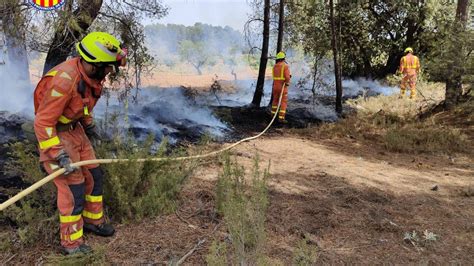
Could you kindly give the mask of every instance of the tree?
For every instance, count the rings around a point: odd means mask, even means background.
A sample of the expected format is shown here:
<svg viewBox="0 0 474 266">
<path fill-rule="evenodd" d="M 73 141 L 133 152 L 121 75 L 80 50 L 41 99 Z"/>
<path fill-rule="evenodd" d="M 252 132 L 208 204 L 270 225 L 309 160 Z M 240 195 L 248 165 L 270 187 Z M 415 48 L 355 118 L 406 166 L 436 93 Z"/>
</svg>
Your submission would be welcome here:
<svg viewBox="0 0 474 266">
<path fill-rule="evenodd" d="M 465 72 L 465 67 L 464 63 L 466 58 L 466 43 L 465 45 L 467 23 L 469 14 L 468 13 L 469 0 L 458 0 L 457 5 L 455 18 L 452 29 L 453 33 L 453 37 L 451 46 L 449 50 L 449 55 L 450 59 L 448 64 L 446 80 L 446 85 L 445 108 L 449 109 L 458 104 L 461 97 L 463 76 Z"/>
<path fill-rule="evenodd" d="M 212 65 L 214 64 L 213 58 L 213 55 L 204 42 L 195 42 L 188 40 L 183 40 L 179 45 L 179 52 L 181 59 L 188 62 L 195 68 L 199 75 L 202 75 L 202 67 L 207 64 Z"/>
<path fill-rule="evenodd" d="M 132 87 L 138 88 L 142 71 L 151 66 L 152 58 L 145 45 L 144 38 L 144 30 L 141 23 L 144 17 L 153 18 L 159 18 L 167 14 L 167 9 L 162 5 L 161 0 L 135 0 L 113 1 L 93 0 L 89 1 L 83 0 L 75 0 L 66 1 L 65 5 L 57 10 L 46 12 L 39 12 L 30 5 L 21 1 L 9 1 L 1 0 L 0 9 L 2 19 L 8 14 L 13 14 L 7 8 L 5 12 L 5 6 L 18 10 L 15 14 L 15 18 L 26 18 L 19 21 L 15 19 L 13 24 L 9 24 L 12 28 L 24 30 L 22 44 L 26 44 L 27 48 L 34 51 L 47 53 L 44 68 L 45 72 L 55 65 L 60 63 L 74 52 L 74 44 L 89 32 L 95 30 L 106 31 L 121 38 L 124 44 L 129 49 L 128 68 L 112 80 L 119 83 L 121 87 L 127 90 Z M 128 79 L 133 76 L 133 80 Z"/>
<path fill-rule="evenodd" d="M 240 52 L 239 47 L 237 46 L 233 46 L 228 49 L 228 54 L 223 57 L 223 60 L 226 65 L 229 66 L 230 69 L 235 81 L 237 80 L 237 74 L 235 70 L 238 65 L 239 56 L 241 55 Z"/>
<path fill-rule="evenodd" d="M 411 1 L 374 1 L 337 1 L 337 10 L 336 19 L 344 31 L 340 32 L 340 52 L 343 72 L 343 76 L 356 77 L 383 78 L 387 75 L 395 73 L 404 50 L 408 45 L 414 48 L 418 56 L 424 58 L 430 50 L 434 49 L 434 43 L 447 33 L 438 26 L 446 21 L 450 21 L 449 11 L 455 1 L 425 1 L 421 0 Z M 285 23 L 286 30 L 293 44 L 298 43 L 305 48 L 306 52 L 312 51 L 311 55 L 323 54 L 330 50 L 330 38 L 331 34 L 329 24 L 321 25 L 321 21 L 326 21 L 328 9 L 323 1 L 316 1 L 287 1 L 288 14 Z"/>
<path fill-rule="evenodd" d="M 279 9 L 278 28 L 277 43 L 276 54 L 281 51 L 282 51 L 283 47 L 284 26 L 284 8 L 285 4 L 284 0 L 280 0 L 279 5 Z M 273 92 L 270 97 L 270 102 L 269 100 L 268 106 L 270 107 L 273 101 Z"/>
<path fill-rule="evenodd" d="M 329 3 L 330 15 L 329 19 L 331 26 L 331 42 L 333 54 L 334 68 L 335 77 L 336 91 L 336 102 L 335 109 L 338 114 L 342 114 L 342 91 L 341 72 L 342 74 L 340 63 L 340 55 L 338 42 L 337 38 L 336 25 L 334 15 L 334 5 L 333 0 L 330 0 Z"/>
<path fill-rule="evenodd" d="M 56 29 L 48 50 L 43 70 L 43 75 L 47 73 L 52 68 L 62 62 L 65 61 L 70 54 L 74 45 L 87 31 L 98 15 L 103 3 L 103 0 L 95 0 L 91 1 L 79 1 L 76 8 L 73 11 L 73 1 L 67 1 L 64 9 L 60 16 L 58 23 L 56 25 Z"/>
<path fill-rule="evenodd" d="M 280 0 L 279 5 L 279 16 L 278 29 L 277 46 L 276 53 L 281 52 L 283 48 L 283 44 L 284 26 L 284 12 L 285 2 L 284 0 Z"/>
<path fill-rule="evenodd" d="M 263 29 L 263 33 L 261 53 L 260 60 L 258 77 L 256 87 L 252 101 L 251 105 L 255 107 L 259 107 L 262 99 L 264 86 L 266 67 L 267 67 L 268 53 L 269 40 L 270 24 L 270 0 L 264 0 L 264 8 Z"/>
</svg>

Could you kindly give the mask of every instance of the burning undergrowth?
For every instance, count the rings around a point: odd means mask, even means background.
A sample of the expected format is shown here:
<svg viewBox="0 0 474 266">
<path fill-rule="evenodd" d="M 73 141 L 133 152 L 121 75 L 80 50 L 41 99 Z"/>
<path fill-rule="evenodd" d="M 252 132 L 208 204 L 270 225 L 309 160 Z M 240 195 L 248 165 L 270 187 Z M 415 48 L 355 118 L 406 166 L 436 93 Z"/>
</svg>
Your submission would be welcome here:
<svg viewBox="0 0 474 266">
<path fill-rule="evenodd" d="M 205 106 L 194 103 L 184 96 L 184 89 L 180 88 L 170 88 L 164 89 L 148 88 L 139 91 L 136 97 L 130 97 L 124 101 L 118 101 L 116 97 L 112 96 L 106 105 L 104 101 L 96 107 L 96 115 L 103 120 L 104 132 L 110 134 L 111 131 L 122 132 L 131 132 L 136 139 L 143 140 L 150 135 L 154 135 L 155 141 L 159 143 L 166 137 L 171 144 L 176 144 L 181 141 L 197 142 L 204 135 L 210 135 L 217 141 L 225 140 L 226 133 L 230 131 L 229 127 L 224 123 L 214 116 L 211 110 Z M 110 131 L 111 126 L 116 128 Z"/>
</svg>

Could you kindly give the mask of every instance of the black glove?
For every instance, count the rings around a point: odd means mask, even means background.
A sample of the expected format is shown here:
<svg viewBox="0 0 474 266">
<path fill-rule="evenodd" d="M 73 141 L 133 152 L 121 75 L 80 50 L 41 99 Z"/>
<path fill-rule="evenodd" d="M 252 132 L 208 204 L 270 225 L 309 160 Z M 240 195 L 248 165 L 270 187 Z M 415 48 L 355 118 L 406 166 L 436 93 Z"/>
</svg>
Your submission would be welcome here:
<svg viewBox="0 0 474 266">
<path fill-rule="evenodd" d="M 64 175 L 68 175 L 78 169 L 78 167 L 74 166 L 71 165 L 72 162 L 69 156 L 65 151 L 61 151 L 57 156 L 56 159 L 60 167 L 65 169 Z"/>
<path fill-rule="evenodd" d="M 101 144 L 102 137 L 101 137 L 93 123 L 85 128 L 85 132 L 93 146 L 96 146 Z"/>
</svg>

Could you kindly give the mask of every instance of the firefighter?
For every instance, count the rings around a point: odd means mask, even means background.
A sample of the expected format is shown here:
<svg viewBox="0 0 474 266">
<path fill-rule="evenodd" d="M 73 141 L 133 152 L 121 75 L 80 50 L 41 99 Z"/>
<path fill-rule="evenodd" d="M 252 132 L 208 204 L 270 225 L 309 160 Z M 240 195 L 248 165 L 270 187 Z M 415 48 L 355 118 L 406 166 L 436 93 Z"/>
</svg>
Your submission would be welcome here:
<svg viewBox="0 0 474 266">
<path fill-rule="evenodd" d="M 273 115 L 278 111 L 278 121 L 281 123 L 287 123 L 287 120 L 285 118 L 287 106 L 288 94 L 288 88 L 290 84 L 290 78 L 291 78 L 289 66 L 285 61 L 286 56 L 284 52 L 280 51 L 276 56 L 276 63 L 272 71 L 273 82 L 272 97 L 272 107 L 271 111 Z M 280 96 L 282 88 L 284 90 L 281 101 L 281 105 L 279 111 L 277 109 Z"/>
<path fill-rule="evenodd" d="M 400 98 L 404 98 L 406 92 L 407 84 L 410 89 L 410 99 L 416 99 L 416 85 L 417 75 L 420 70 L 420 65 L 419 58 L 413 54 L 413 49 L 409 47 L 404 50 L 405 56 L 401 57 L 400 63 L 399 72 L 403 74 L 403 76 L 400 87 Z"/>
<path fill-rule="evenodd" d="M 80 56 L 68 60 L 58 65 L 45 74 L 39 82 L 34 93 L 34 104 L 35 110 L 34 131 L 39 144 L 40 160 L 44 168 L 49 174 L 60 168 L 65 168 L 65 173 L 54 180 L 57 191 L 57 205 L 59 210 L 61 250 L 66 254 L 87 253 L 91 251 L 90 247 L 84 243 L 83 231 L 88 231 L 101 236 L 112 236 L 115 231 L 113 227 L 105 221 L 102 198 L 103 191 L 104 173 L 98 165 L 90 165 L 79 168 L 73 167 L 71 163 L 79 161 L 96 159 L 91 142 L 100 138 L 93 121 L 92 111 L 100 97 L 104 80 L 109 73 L 116 72 L 120 66 L 125 66 L 127 51 L 116 38 L 105 32 L 92 32 L 83 38 L 75 47 Z"/>
</svg>

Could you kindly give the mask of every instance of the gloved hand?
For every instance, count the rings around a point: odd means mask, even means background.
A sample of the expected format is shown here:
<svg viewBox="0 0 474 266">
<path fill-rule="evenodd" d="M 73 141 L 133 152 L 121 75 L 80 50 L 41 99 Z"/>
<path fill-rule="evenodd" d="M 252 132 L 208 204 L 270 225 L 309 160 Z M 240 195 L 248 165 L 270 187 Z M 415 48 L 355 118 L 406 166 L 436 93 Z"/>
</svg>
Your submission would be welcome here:
<svg viewBox="0 0 474 266">
<path fill-rule="evenodd" d="M 64 175 L 68 175 L 75 171 L 76 170 L 78 170 L 78 167 L 74 166 L 71 165 L 72 162 L 68 154 L 63 150 L 57 155 L 56 159 L 60 167 L 65 169 Z"/>
<path fill-rule="evenodd" d="M 102 137 L 101 137 L 93 123 L 85 128 L 85 132 L 93 146 L 96 146 L 101 144 Z"/>
</svg>

